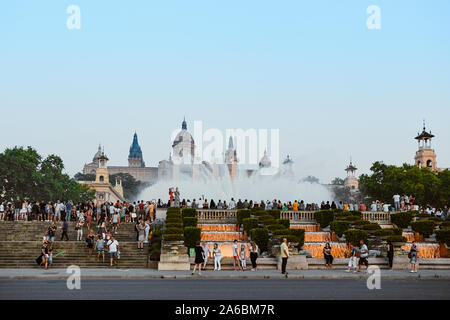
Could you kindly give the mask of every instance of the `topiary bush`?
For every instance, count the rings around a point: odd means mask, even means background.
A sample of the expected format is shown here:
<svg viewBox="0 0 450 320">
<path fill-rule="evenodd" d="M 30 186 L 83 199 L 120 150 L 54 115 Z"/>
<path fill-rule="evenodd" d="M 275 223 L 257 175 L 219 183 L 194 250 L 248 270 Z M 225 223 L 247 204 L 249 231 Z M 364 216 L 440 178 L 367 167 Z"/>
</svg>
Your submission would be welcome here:
<svg viewBox="0 0 450 320">
<path fill-rule="evenodd" d="M 349 229 L 349 223 L 346 221 L 342 221 L 336 220 L 338 221 L 332 221 L 330 224 L 330 229 L 340 237 L 345 233 L 345 231 Z"/>
<path fill-rule="evenodd" d="M 149 242 L 150 250 L 150 254 L 149 252 L 150 260 L 153 261 L 158 261 L 160 260 L 161 250 L 162 232 L 160 227 L 159 226 L 155 226 L 151 234 L 150 243 Z"/>
<path fill-rule="evenodd" d="M 181 212 L 180 208 L 176 207 L 171 207 L 169 208 L 168 208 L 166 212 L 168 213 L 166 214 L 173 213 L 181 214 Z"/>
<path fill-rule="evenodd" d="M 373 235 L 375 236 L 382 237 L 394 235 L 394 231 L 391 229 L 380 229 L 372 232 Z"/>
<path fill-rule="evenodd" d="M 281 225 L 285 226 L 285 228 L 289 229 L 290 227 L 290 220 L 286 219 L 280 219 L 279 222 Z"/>
<path fill-rule="evenodd" d="M 406 243 L 407 241 L 408 240 L 404 237 L 400 235 L 392 235 L 387 237 L 387 241 L 389 241 L 393 243 L 397 242 L 398 243 Z"/>
<path fill-rule="evenodd" d="M 377 223 L 368 223 L 370 224 L 366 224 L 362 226 L 362 229 L 368 231 L 372 231 L 381 229 L 380 225 Z"/>
<path fill-rule="evenodd" d="M 436 240 L 440 243 L 445 244 L 448 246 L 450 246 L 450 229 L 443 229 L 441 230 L 437 230 L 436 233 Z"/>
<path fill-rule="evenodd" d="M 198 218 L 196 217 L 184 217 L 183 220 L 183 226 L 186 227 L 197 227 L 198 223 Z"/>
<path fill-rule="evenodd" d="M 243 224 L 244 230 L 248 236 L 250 234 L 250 230 L 257 228 L 258 228 L 259 223 L 257 218 L 247 218 L 243 220 Z"/>
<path fill-rule="evenodd" d="M 412 221 L 411 226 L 413 231 L 417 232 L 426 238 L 433 234 L 434 232 L 434 227 L 435 225 L 433 221 L 425 220 L 421 220 L 413 222 Z"/>
<path fill-rule="evenodd" d="M 303 247 L 305 238 L 305 230 L 303 229 L 289 229 L 288 234 L 288 235 L 293 236 L 297 238 L 297 241 L 293 241 L 291 242 L 296 242 L 298 243 L 298 247 L 299 249 Z M 289 239 L 288 240 L 289 242 Z"/>
<path fill-rule="evenodd" d="M 265 216 L 260 216 L 259 218 L 259 222 L 266 226 L 267 225 L 274 224 L 276 223 L 274 218 L 272 216 L 268 215 L 263 215 Z"/>
<path fill-rule="evenodd" d="M 169 227 L 164 230 L 164 234 L 183 234 L 183 230 L 184 229 L 180 228 Z"/>
<path fill-rule="evenodd" d="M 201 240 L 201 229 L 196 227 L 186 227 L 184 230 L 184 236 L 185 246 L 188 248 L 193 248 L 196 246 L 197 242 Z"/>
<path fill-rule="evenodd" d="M 262 252 L 266 251 L 268 250 L 268 246 L 269 234 L 268 230 L 264 228 L 255 228 L 250 231 L 250 235 L 252 240 L 253 241 L 257 244 L 261 251 Z"/>
<path fill-rule="evenodd" d="M 164 234 L 163 239 L 164 237 L 164 240 L 169 242 L 172 241 L 184 241 L 184 234 Z"/>
<path fill-rule="evenodd" d="M 266 228 L 270 231 L 276 230 L 279 229 L 287 229 L 284 226 L 278 223 L 274 223 L 276 224 L 271 224 L 266 226 Z"/>
<path fill-rule="evenodd" d="M 450 228 L 450 221 L 443 221 L 440 225 L 441 228 L 444 229 Z"/>
<path fill-rule="evenodd" d="M 360 240 L 365 240 L 363 241 L 367 242 L 368 235 L 366 231 L 362 230 L 349 229 L 344 233 L 346 238 L 346 240 L 347 242 L 352 244 L 355 246 L 359 246 Z"/>
<path fill-rule="evenodd" d="M 397 235 L 402 236 L 403 232 L 403 229 L 401 228 L 394 228 L 390 229 L 392 230 L 394 235 Z"/>
<path fill-rule="evenodd" d="M 407 228 L 410 224 L 412 220 L 413 216 L 411 212 L 401 212 L 399 213 L 391 214 L 391 222 L 398 227 L 403 229 Z"/>
<path fill-rule="evenodd" d="M 254 207 L 250 209 L 252 215 L 257 216 L 261 216 L 265 215 L 265 208 L 258 207 Z"/>
<path fill-rule="evenodd" d="M 350 225 L 359 226 L 363 226 L 371 223 L 371 222 L 364 220 L 357 220 L 349 222 L 352 224 Z"/>
<path fill-rule="evenodd" d="M 272 209 L 268 210 L 265 210 L 266 214 L 271 216 L 275 219 L 277 220 L 280 219 L 281 215 L 281 211 L 278 209 Z"/>
<path fill-rule="evenodd" d="M 197 217 L 197 210 L 194 208 L 184 208 L 182 211 L 182 216 L 183 218 L 188 217 Z"/>
<path fill-rule="evenodd" d="M 316 211 L 314 215 L 315 216 L 315 220 L 320 224 L 321 228 L 326 228 L 334 219 L 334 212 L 330 210 L 319 210 L 321 211 Z"/>
<path fill-rule="evenodd" d="M 238 210 L 237 211 L 237 221 L 239 225 L 242 225 L 244 220 L 245 219 L 250 218 L 251 214 L 251 210 L 245 209 L 240 209 Z"/>
</svg>

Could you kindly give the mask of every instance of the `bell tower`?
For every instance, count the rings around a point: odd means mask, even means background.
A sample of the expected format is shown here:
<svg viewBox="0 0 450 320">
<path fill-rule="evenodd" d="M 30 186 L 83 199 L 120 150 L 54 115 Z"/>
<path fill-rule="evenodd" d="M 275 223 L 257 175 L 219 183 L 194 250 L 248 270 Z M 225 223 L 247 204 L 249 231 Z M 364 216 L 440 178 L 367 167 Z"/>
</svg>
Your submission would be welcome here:
<svg viewBox="0 0 450 320">
<path fill-rule="evenodd" d="M 98 159 L 99 165 L 96 171 L 96 179 L 95 183 L 100 184 L 109 184 L 109 173 L 107 167 L 107 161 L 109 160 L 105 155 L 103 151 L 101 155 Z"/>
<path fill-rule="evenodd" d="M 431 133 L 426 131 L 425 121 L 424 121 L 422 133 L 418 134 L 415 138 L 418 142 L 418 149 L 415 156 L 415 165 L 419 167 L 419 168 L 426 167 L 433 171 L 437 171 L 436 156 L 434 149 L 432 149 L 431 144 L 431 140 L 435 137 Z"/>
</svg>

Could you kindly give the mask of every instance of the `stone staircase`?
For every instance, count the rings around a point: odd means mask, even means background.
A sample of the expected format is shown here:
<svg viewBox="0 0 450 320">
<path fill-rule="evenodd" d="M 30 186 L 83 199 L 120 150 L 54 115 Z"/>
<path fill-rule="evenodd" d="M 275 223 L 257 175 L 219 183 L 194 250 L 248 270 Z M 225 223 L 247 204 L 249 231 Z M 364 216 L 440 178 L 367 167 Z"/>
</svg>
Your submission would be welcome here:
<svg viewBox="0 0 450 320">
<path fill-rule="evenodd" d="M 50 222 L 20 222 L 2 221 L 0 224 L 0 268 L 39 268 L 35 260 L 39 256 L 43 238 Z M 79 242 L 75 241 L 77 237 L 77 231 L 75 231 L 75 222 L 70 222 L 68 234 L 70 241 L 59 241 L 62 233 L 61 229 L 62 223 L 57 223 L 58 230 L 57 230 L 53 247 L 53 268 L 65 268 L 71 265 L 88 268 L 104 268 L 109 266 L 109 255 L 105 252 L 105 263 L 101 261 L 97 262 L 95 249 L 92 256 L 89 256 L 85 238 L 88 233 L 87 227 L 84 227 L 83 233 L 83 240 Z M 120 268 L 147 268 L 148 255 L 148 245 L 145 244 L 143 253 L 137 250 L 136 233 L 134 230 L 134 223 L 120 224 L 116 238 L 119 242 L 120 246 L 121 256 L 119 263 Z M 91 226 L 96 233 L 95 223 Z M 54 256 L 61 252 L 65 252 L 57 257 Z"/>
</svg>

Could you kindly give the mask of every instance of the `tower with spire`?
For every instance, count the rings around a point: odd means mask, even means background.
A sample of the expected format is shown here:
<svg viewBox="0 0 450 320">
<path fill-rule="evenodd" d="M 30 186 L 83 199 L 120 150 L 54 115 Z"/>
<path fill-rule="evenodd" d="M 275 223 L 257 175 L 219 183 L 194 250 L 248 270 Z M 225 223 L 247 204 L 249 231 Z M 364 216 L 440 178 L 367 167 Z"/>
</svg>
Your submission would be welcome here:
<svg viewBox="0 0 450 320">
<path fill-rule="evenodd" d="M 138 142 L 138 137 L 136 132 L 135 131 L 132 144 L 130 148 L 128 160 L 129 167 L 134 168 L 145 168 L 145 163 L 143 159 L 143 156 L 141 148 Z"/>
<path fill-rule="evenodd" d="M 437 171 L 436 155 L 434 150 L 431 145 L 431 140 L 435 137 L 431 132 L 427 132 L 425 123 L 425 119 L 423 122 L 423 128 L 422 133 L 418 133 L 418 134 L 415 138 L 418 142 L 418 149 L 415 156 L 415 165 L 419 167 L 419 168 L 426 167 L 433 171 Z"/>
<path fill-rule="evenodd" d="M 350 158 L 350 163 L 345 170 L 347 172 L 347 176 L 345 180 L 344 181 L 344 185 L 352 190 L 358 190 L 359 186 L 359 181 L 355 175 L 357 169 L 353 164 L 351 159 Z"/>
<path fill-rule="evenodd" d="M 229 140 L 228 148 L 225 153 L 225 163 L 228 169 L 229 174 L 232 180 L 233 180 L 237 177 L 238 173 L 238 161 L 236 149 L 234 146 L 233 139 L 230 135 Z"/>
</svg>

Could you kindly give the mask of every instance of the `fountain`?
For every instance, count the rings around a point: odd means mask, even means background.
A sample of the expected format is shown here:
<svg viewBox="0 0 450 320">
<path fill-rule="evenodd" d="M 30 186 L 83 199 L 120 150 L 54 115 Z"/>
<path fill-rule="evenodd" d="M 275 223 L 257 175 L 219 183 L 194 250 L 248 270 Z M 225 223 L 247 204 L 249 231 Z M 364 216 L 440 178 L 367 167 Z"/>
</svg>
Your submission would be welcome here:
<svg viewBox="0 0 450 320">
<path fill-rule="evenodd" d="M 323 249 L 326 243 L 327 242 L 305 242 L 303 249 L 311 252 L 313 257 L 316 258 L 322 258 L 324 257 L 323 253 Z M 334 258 L 344 258 L 349 256 L 350 250 L 347 245 L 346 243 L 336 242 L 330 242 L 330 244 L 332 248 L 332 254 Z"/>
<path fill-rule="evenodd" d="M 418 249 L 418 256 L 421 258 L 440 258 L 440 245 L 437 243 L 431 243 L 418 242 L 416 245 Z M 403 246 L 402 245 L 402 250 L 409 251 L 412 245 L 411 243 L 408 243 Z"/>
</svg>

